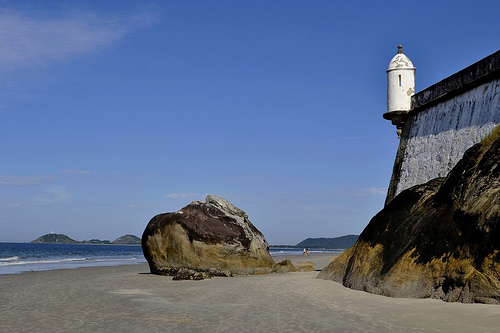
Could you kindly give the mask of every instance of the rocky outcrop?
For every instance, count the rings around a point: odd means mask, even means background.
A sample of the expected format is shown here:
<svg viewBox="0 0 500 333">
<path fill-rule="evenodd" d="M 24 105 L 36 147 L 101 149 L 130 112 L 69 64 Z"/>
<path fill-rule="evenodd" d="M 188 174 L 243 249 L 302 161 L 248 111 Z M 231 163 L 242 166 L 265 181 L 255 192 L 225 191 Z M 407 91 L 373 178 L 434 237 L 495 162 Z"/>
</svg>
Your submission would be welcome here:
<svg viewBox="0 0 500 333">
<path fill-rule="evenodd" d="M 278 273 L 282 273 L 295 272 L 296 270 L 295 266 L 293 264 L 289 259 L 286 259 L 282 261 L 277 263 L 276 266 L 276 272 Z"/>
<path fill-rule="evenodd" d="M 229 276 L 235 274 L 260 274 L 274 272 L 277 266 L 269 253 L 269 246 L 263 235 L 249 220 L 247 214 L 224 199 L 213 195 L 208 195 L 205 201 L 195 201 L 175 213 L 165 213 L 153 217 L 147 226 L 142 236 L 142 247 L 144 255 L 149 265 L 151 273 L 165 275 L 175 275 L 179 272 L 188 269 L 198 273 L 205 273 L 209 276 L 218 275 Z"/>
<path fill-rule="evenodd" d="M 438 298 L 446 301 L 500 303 L 500 140 L 497 128 L 497 134 L 470 148 L 446 178 L 439 178 L 403 191 L 372 219 L 355 244 L 322 270 L 318 277 L 337 281 L 348 287 L 377 294 L 397 297 Z"/>
<path fill-rule="evenodd" d="M 77 241 L 64 234 L 51 233 L 39 237 L 36 239 L 30 242 L 31 243 L 41 243 L 60 244 L 74 244 L 81 243 Z"/>
</svg>

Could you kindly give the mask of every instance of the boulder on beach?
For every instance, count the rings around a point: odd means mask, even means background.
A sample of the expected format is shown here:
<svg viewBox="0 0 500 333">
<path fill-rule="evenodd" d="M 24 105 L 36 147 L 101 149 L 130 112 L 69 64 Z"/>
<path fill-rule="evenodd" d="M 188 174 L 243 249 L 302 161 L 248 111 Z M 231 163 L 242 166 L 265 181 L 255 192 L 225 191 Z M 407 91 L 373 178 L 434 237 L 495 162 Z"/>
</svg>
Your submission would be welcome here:
<svg viewBox="0 0 500 333">
<path fill-rule="evenodd" d="M 142 236 L 142 247 L 144 255 L 149 265 L 151 273 L 163 275 L 176 275 L 180 270 L 190 269 L 195 273 L 205 272 L 207 276 L 217 275 L 228 276 L 240 274 L 261 274 L 270 273 L 276 270 L 276 265 L 269 252 L 269 245 L 262 234 L 250 221 L 246 213 L 226 200 L 214 195 L 208 195 L 205 201 L 194 201 L 177 212 L 160 214 L 152 218 L 148 224 Z"/>
<path fill-rule="evenodd" d="M 295 272 L 296 270 L 295 266 L 293 264 L 289 259 L 286 259 L 282 261 L 277 263 L 276 266 L 276 272 L 278 273 L 282 273 Z"/>
<path fill-rule="evenodd" d="M 494 303 L 500 303 L 500 134 L 498 130 L 496 137 L 489 137 L 468 150 L 461 160 L 445 178 L 439 178 L 403 191 L 372 219 L 355 244 L 324 268 L 318 277 L 337 281 L 348 287 L 386 296 L 442 299 L 446 301 Z"/>
</svg>

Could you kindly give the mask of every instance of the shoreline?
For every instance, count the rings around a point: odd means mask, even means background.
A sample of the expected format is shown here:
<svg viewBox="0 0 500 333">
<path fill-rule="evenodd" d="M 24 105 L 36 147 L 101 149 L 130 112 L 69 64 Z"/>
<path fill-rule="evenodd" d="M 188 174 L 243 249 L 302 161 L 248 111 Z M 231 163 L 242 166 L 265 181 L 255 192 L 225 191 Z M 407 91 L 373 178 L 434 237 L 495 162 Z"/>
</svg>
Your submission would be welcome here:
<svg viewBox="0 0 500 333">
<path fill-rule="evenodd" d="M 337 252 L 325 253 L 323 252 L 319 253 L 311 252 L 311 254 L 307 256 L 301 255 L 285 255 L 281 254 L 277 255 L 272 255 L 272 257 L 275 261 L 277 263 L 282 261 L 288 259 L 292 262 L 294 266 L 301 266 L 309 264 L 312 265 L 315 271 L 320 271 L 330 263 L 333 259 L 341 254 L 341 252 Z"/>
<path fill-rule="evenodd" d="M 85 267 L 101 267 L 110 266 L 127 265 L 147 262 L 144 258 L 141 250 L 140 254 L 135 255 L 126 258 L 121 256 L 114 258 L 106 256 L 95 256 L 91 253 L 78 253 L 73 256 L 56 258 L 49 255 L 48 257 L 40 259 L 36 258 L 32 260 L 28 259 L 26 262 L 22 261 L 15 263 L 9 263 L 9 261 L 15 259 L 20 260 L 17 255 L 11 257 L 0 259 L 0 265 L 4 259 L 5 261 L 0 267 L 0 275 L 21 274 L 28 272 L 39 271 L 45 271 L 67 269 L 75 269 Z M 336 256 L 340 254 L 341 250 L 321 249 L 312 249 L 309 257 L 302 256 L 301 250 L 295 249 L 291 249 L 294 251 L 286 252 L 277 252 L 271 251 L 271 255 L 277 264 L 286 258 L 310 258 L 312 255 L 315 259 L 317 255 L 327 255 Z M 138 246 L 132 245 L 102 244 L 50 244 L 48 245 L 64 246 L 68 245 L 73 246 L 92 246 L 111 245 L 125 247 Z M 316 270 L 323 268 L 329 262 L 324 262 L 322 267 L 315 267 Z M 305 261 L 306 263 L 313 264 L 312 262 Z M 23 243 L 10 243 L 13 244 L 25 244 Z M 131 263 L 126 263 L 129 259 Z"/>
<path fill-rule="evenodd" d="M 147 263 L 129 265 L 108 266 L 33 272 L 0 276 L 0 289 L 2 293 L 0 300 L 0 320 L 3 330 L 17 332 L 154 332 L 158 331 L 181 332 L 263 332 L 388 332 L 468 332 L 472 331 L 497 332 L 500 305 L 447 303 L 440 300 L 391 298 L 349 289 L 336 282 L 317 279 L 318 271 L 293 273 L 239 276 L 228 278 L 219 277 L 200 281 L 174 281 L 169 277 L 150 274 Z M 278 256 L 278 261 L 289 259 L 295 264 L 305 261 L 313 262 L 315 269 L 331 259 L 330 255 L 313 255 L 306 257 L 300 256 Z"/>
</svg>

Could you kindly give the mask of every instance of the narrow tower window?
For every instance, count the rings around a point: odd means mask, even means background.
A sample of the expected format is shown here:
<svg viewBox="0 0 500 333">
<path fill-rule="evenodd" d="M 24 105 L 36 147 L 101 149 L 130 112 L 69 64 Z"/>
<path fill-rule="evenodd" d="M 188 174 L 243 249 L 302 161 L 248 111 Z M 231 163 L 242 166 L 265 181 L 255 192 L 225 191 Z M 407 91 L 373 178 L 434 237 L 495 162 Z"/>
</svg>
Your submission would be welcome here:
<svg viewBox="0 0 500 333">
<path fill-rule="evenodd" d="M 399 80 L 399 87 L 401 87 L 401 75 L 398 76 Z"/>
</svg>

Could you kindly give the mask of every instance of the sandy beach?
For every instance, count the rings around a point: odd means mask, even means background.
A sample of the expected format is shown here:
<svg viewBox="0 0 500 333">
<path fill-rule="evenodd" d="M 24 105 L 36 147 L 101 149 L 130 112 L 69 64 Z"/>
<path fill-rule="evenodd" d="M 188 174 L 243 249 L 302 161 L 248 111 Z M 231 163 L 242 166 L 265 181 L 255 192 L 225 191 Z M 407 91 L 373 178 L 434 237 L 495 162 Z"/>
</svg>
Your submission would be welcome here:
<svg viewBox="0 0 500 333">
<path fill-rule="evenodd" d="M 216 278 L 200 281 L 174 281 L 169 277 L 149 274 L 148 264 L 122 266 L 85 268 L 6 275 L 0 275 L 0 326 L 2 332 L 498 332 L 500 306 L 493 305 L 448 303 L 438 300 L 388 298 L 346 288 L 336 282 L 316 279 L 319 271 L 226 278 Z M 331 256 L 318 254 L 307 257 L 298 256 L 276 257 L 276 261 L 289 259 L 296 264 L 309 260 L 318 271 L 329 262 Z"/>
</svg>

